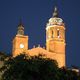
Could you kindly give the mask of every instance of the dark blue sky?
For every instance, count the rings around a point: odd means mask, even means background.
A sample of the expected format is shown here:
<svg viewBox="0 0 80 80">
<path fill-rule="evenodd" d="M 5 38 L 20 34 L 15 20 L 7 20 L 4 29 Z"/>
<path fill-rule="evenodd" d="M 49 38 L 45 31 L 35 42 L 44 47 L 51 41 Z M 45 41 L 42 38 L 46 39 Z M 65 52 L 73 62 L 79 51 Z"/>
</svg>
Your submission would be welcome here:
<svg viewBox="0 0 80 80">
<path fill-rule="evenodd" d="M 22 20 L 25 27 L 25 35 L 26 33 L 29 37 L 29 48 L 32 48 L 34 44 L 35 45 L 41 44 L 41 46 L 45 46 L 45 32 L 46 24 L 48 21 L 52 16 L 53 10 L 56 3 L 57 1 L 57 5 L 59 10 L 59 14 L 60 16 L 64 21 L 66 25 L 66 52 L 67 66 L 75 65 L 80 67 L 80 60 L 79 62 L 80 56 L 80 25 L 80 0 L 0 0 L 0 51 L 4 51 L 8 53 L 11 53 L 12 47 L 12 41 L 15 36 L 17 31 L 17 27 L 19 23 L 19 20 L 22 16 Z"/>
</svg>

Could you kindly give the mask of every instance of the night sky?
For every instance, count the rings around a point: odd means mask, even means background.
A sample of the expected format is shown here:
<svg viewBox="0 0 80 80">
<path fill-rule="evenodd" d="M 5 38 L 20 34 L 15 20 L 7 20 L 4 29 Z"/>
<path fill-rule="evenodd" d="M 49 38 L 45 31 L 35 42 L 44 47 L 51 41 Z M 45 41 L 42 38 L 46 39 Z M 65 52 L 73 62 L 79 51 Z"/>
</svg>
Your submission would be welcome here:
<svg viewBox="0 0 80 80">
<path fill-rule="evenodd" d="M 66 52 L 67 66 L 75 65 L 76 66 L 80 67 L 80 49 L 80 0 L 0 0 L 0 51 L 5 51 L 3 52 L 10 53 L 11 55 L 12 47 L 12 41 L 15 36 L 17 32 L 17 28 L 21 17 L 24 25 L 25 31 L 25 35 L 28 35 L 29 37 L 29 48 L 32 48 L 34 44 L 35 45 L 38 46 L 38 44 L 41 44 L 41 46 L 45 46 L 46 38 L 45 32 L 46 24 L 48 21 L 50 17 L 51 19 L 53 12 L 55 4 L 56 5 L 57 5 L 59 12 L 59 16 L 64 20 L 66 27 Z"/>
</svg>

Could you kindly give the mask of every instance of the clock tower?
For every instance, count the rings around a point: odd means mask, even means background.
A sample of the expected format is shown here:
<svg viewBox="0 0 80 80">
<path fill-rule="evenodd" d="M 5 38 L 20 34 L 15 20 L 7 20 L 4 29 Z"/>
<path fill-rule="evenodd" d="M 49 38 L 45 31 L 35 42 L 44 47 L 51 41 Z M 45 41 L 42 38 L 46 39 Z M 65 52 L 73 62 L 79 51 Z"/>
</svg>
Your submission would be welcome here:
<svg viewBox="0 0 80 80">
<path fill-rule="evenodd" d="M 49 22 L 47 23 L 46 30 L 46 48 L 49 52 L 56 53 L 55 58 L 60 64 L 61 65 L 65 66 L 65 25 L 62 19 L 60 17 L 59 19 L 58 10 L 56 6 L 54 9 L 53 17 L 49 19 Z"/>
<path fill-rule="evenodd" d="M 13 57 L 14 57 L 27 51 L 28 49 L 28 36 L 25 36 L 24 33 L 24 27 L 21 21 L 18 26 L 18 30 L 16 35 L 13 40 L 13 44 L 12 53 Z"/>
</svg>

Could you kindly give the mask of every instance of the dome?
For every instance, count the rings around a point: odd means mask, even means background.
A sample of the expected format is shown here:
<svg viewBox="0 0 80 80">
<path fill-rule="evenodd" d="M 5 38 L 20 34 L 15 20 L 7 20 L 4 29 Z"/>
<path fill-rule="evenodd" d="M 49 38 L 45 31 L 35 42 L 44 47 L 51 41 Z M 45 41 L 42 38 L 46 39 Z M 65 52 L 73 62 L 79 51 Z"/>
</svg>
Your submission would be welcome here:
<svg viewBox="0 0 80 80">
<path fill-rule="evenodd" d="M 56 23 L 54 22 L 58 23 L 62 23 L 64 21 L 60 18 L 50 18 L 49 21 L 49 23 Z"/>
</svg>

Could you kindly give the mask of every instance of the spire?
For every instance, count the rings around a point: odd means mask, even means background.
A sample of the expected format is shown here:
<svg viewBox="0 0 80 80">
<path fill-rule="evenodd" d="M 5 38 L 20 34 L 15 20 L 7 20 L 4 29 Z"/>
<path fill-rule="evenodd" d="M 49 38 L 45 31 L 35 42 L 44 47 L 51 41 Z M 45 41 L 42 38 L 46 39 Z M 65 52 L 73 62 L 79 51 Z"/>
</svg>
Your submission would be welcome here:
<svg viewBox="0 0 80 80">
<path fill-rule="evenodd" d="M 18 27 L 22 25 L 23 27 L 22 19 L 20 18 Z"/>
<path fill-rule="evenodd" d="M 58 10 L 56 6 L 55 6 L 53 14 L 53 17 L 58 17 Z"/>
<path fill-rule="evenodd" d="M 22 23 L 22 20 L 20 18 L 20 22 L 19 22 L 17 34 L 20 35 L 24 35 L 24 27 Z"/>
</svg>

